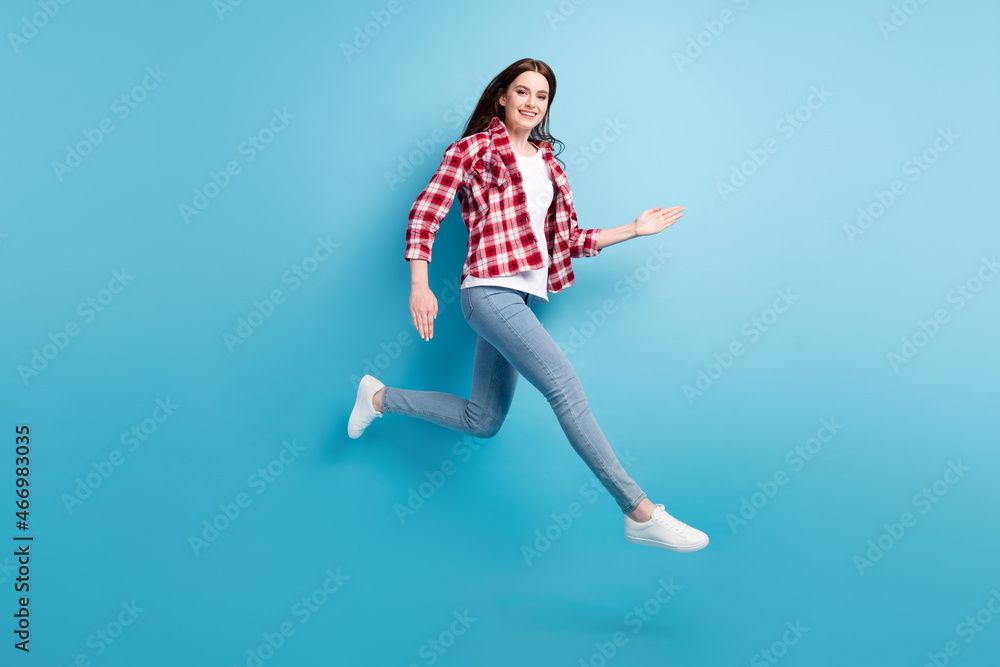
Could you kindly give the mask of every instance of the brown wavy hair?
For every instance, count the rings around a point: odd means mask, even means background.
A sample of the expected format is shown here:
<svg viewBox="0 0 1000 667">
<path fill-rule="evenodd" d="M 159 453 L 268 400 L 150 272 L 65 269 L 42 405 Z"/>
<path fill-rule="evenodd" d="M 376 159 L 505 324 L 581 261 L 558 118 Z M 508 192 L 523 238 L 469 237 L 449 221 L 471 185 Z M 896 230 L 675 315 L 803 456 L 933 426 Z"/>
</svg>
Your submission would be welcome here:
<svg viewBox="0 0 1000 667">
<path fill-rule="evenodd" d="M 499 103 L 498 99 L 501 92 L 505 92 L 508 86 L 522 73 L 528 71 L 538 72 L 546 78 L 549 88 L 546 111 L 542 121 L 532 129 L 529 139 L 549 141 L 553 146 L 553 154 L 558 160 L 558 154 L 562 152 L 564 144 L 549 133 L 548 125 L 551 108 L 556 95 L 556 78 L 550 67 L 544 61 L 528 58 L 524 58 L 513 63 L 503 70 L 487 85 L 467 123 L 461 138 L 484 131 L 495 116 L 503 123 L 505 114 L 504 109 Z"/>
</svg>

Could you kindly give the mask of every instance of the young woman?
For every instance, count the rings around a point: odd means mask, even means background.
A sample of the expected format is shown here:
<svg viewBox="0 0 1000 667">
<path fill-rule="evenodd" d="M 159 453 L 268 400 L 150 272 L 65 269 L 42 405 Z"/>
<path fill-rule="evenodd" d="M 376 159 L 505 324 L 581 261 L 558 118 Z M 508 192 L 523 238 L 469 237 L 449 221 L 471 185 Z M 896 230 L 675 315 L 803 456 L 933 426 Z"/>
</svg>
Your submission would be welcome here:
<svg viewBox="0 0 1000 667">
<path fill-rule="evenodd" d="M 489 438 L 497 433 L 507 415 L 520 374 L 546 397 L 571 445 L 614 498 L 625 515 L 625 536 L 628 541 L 681 552 L 700 550 L 709 543 L 706 534 L 673 518 L 661 504 L 654 505 L 621 465 L 594 418 L 580 382 L 567 357 L 538 320 L 530 306 L 575 283 L 570 258 L 597 256 L 605 246 L 662 231 L 682 216 L 683 207 L 653 208 L 642 212 L 632 223 L 609 229 L 579 229 L 567 177 L 552 151 L 553 138 L 548 132 L 548 112 L 556 92 L 556 78 L 543 61 L 522 58 L 505 69 L 487 86 L 461 137 L 446 149 L 440 167 L 410 209 L 405 256 L 411 267 L 410 309 L 415 327 L 423 340 L 430 340 L 438 307 L 427 278 L 434 236 L 457 194 L 469 233 L 468 250 L 460 282 L 463 317 L 478 334 L 470 399 L 446 393 L 388 387 L 369 374 L 362 378 L 348 426 L 348 436 L 356 439 L 373 420 L 386 412 L 417 417 L 470 435 Z"/>
</svg>

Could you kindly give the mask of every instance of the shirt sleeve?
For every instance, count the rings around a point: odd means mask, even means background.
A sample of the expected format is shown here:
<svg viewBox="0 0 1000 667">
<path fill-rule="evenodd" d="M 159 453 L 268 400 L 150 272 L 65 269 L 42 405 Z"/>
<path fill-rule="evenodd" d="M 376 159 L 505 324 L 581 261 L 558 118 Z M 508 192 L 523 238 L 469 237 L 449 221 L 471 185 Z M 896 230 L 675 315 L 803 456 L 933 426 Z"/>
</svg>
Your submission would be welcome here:
<svg viewBox="0 0 1000 667">
<path fill-rule="evenodd" d="M 405 238 L 406 247 L 405 260 L 418 259 L 431 261 L 431 249 L 440 224 L 451 208 L 455 195 L 464 182 L 465 171 L 461 146 L 456 142 L 446 149 L 441 163 L 427 186 L 417 197 L 410 210 Z"/>
<path fill-rule="evenodd" d="M 570 228 L 569 239 L 570 243 L 571 257 L 576 258 L 597 256 L 604 248 L 598 248 L 598 238 L 603 228 L 583 229 L 578 228 L 578 222 L 574 206 L 570 203 Z"/>
</svg>

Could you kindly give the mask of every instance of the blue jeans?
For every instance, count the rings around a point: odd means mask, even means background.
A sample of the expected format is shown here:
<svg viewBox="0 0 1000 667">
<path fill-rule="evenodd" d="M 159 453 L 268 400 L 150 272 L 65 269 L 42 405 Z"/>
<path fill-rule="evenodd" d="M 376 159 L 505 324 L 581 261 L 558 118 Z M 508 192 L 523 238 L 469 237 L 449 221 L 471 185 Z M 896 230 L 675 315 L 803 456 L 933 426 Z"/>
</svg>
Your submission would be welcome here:
<svg viewBox="0 0 1000 667">
<path fill-rule="evenodd" d="M 501 286 L 481 285 L 461 289 L 461 305 L 466 321 L 478 333 L 470 399 L 443 392 L 410 390 L 386 386 L 382 396 L 383 412 L 414 416 L 463 433 L 486 438 L 495 436 L 507 416 L 519 375 L 523 376 L 545 396 L 573 448 L 613 497 L 624 513 L 631 513 L 646 495 L 624 470 L 594 418 L 580 381 L 565 354 L 545 329 L 529 306 L 530 295 L 523 291 Z"/>
</svg>

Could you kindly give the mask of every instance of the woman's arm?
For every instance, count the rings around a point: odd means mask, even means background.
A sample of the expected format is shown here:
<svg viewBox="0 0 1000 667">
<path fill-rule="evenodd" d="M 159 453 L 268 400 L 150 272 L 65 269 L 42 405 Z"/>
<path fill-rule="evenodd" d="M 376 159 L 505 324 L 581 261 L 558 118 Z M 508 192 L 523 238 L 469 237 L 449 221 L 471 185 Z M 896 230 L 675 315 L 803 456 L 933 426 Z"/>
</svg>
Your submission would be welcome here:
<svg viewBox="0 0 1000 667">
<path fill-rule="evenodd" d="M 428 261 L 421 259 L 408 259 L 411 270 L 411 286 L 410 307 L 412 319 L 415 327 L 418 331 L 421 339 L 428 340 L 433 336 L 433 321 L 436 317 L 438 310 L 437 300 L 430 288 L 428 282 Z"/>
<path fill-rule="evenodd" d="M 465 174 L 463 144 L 456 141 L 445 150 L 441 163 L 427 186 L 417 197 L 410 209 L 405 237 L 406 248 L 404 258 L 409 262 L 411 271 L 411 286 L 410 309 L 413 322 L 422 339 L 429 340 L 433 335 L 433 321 L 438 311 L 437 301 L 429 287 L 428 276 L 428 265 L 431 260 L 431 249 L 440 224 L 449 211 L 456 193 L 462 185 Z"/>
<path fill-rule="evenodd" d="M 683 214 L 684 207 L 676 206 L 668 209 L 657 207 L 644 211 L 631 223 L 617 227 L 601 230 L 597 242 L 598 249 L 637 237 L 658 233 L 678 220 Z"/>
<path fill-rule="evenodd" d="M 411 274 L 411 288 L 418 287 L 426 287 L 429 285 L 428 278 L 428 261 L 419 259 L 411 259 L 406 261 L 410 264 Z"/>
<path fill-rule="evenodd" d="M 463 144 L 456 141 L 445 150 L 441 163 L 428 184 L 415 200 L 409 212 L 405 239 L 406 247 L 404 258 L 408 260 L 419 259 L 430 263 L 432 245 L 440 225 L 450 209 L 455 196 L 463 182 L 465 174 Z"/>
<path fill-rule="evenodd" d="M 602 229 L 598 237 L 597 246 L 599 249 L 637 237 L 635 230 L 635 222 L 617 227 Z"/>
</svg>

